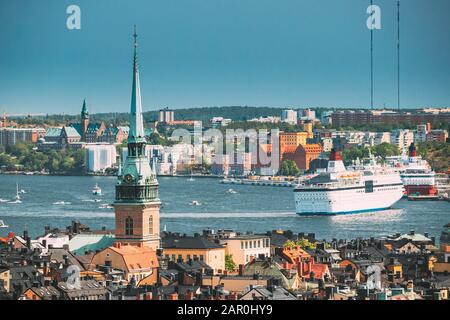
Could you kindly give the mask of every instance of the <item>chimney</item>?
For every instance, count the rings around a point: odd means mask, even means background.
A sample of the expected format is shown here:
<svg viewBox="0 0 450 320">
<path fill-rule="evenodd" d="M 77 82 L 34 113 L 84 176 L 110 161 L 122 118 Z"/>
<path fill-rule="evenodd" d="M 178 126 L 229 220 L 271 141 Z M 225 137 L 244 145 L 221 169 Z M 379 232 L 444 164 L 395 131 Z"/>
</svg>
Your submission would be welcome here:
<svg viewBox="0 0 450 320">
<path fill-rule="evenodd" d="M 43 248 L 47 248 L 47 241 L 45 238 L 43 241 L 42 239 L 42 245 L 45 247 Z"/>
<path fill-rule="evenodd" d="M 26 245 L 29 250 L 31 247 L 31 238 L 30 237 L 26 237 Z"/>
<path fill-rule="evenodd" d="M 243 276 L 244 266 L 243 264 L 239 264 L 239 276 Z"/>
<path fill-rule="evenodd" d="M 29 231 L 25 230 L 23 232 L 23 237 L 24 239 L 28 238 L 28 232 Z"/>
<path fill-rule="evenodd" d="M 413 230 L 411 230 L 410 233 L 411 236 L 415 235 L 415 231 Z"/>
<path fill-rule="evenodd" d="M 63 255 L 64 263 L 65 266 L 69 266 L 69 260 L 67 255 Z"/>
</svg>

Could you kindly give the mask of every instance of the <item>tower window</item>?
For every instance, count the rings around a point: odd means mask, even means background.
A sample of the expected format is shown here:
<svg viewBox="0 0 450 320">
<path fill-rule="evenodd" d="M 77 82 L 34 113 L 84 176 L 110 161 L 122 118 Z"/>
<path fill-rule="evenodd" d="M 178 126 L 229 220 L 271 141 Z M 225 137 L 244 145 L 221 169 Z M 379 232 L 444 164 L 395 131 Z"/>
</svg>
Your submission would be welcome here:
<svg viewBox="0 0 450 320">
<path fill-rule="evenodd" d="M 129 215 L 126 219 L 125 224 L 125 234 L 128 235 L 133 235 L 133 220 Z"/>
<path fill-rule="evenodd" d="M 150 216 L 149 219 L 149 234 L 153 234 L 153 216 Z"/>
</svg>

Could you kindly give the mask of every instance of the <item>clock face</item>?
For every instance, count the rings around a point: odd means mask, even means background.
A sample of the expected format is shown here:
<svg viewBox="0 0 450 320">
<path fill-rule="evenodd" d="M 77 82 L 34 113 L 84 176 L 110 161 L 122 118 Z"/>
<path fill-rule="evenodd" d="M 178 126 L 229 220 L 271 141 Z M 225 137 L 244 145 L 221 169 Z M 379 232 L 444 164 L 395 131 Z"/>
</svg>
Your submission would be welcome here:
<svg viewBox="0 0 450 320">
<path fill-rule="evenodd" d="M 133 176 L 130 174 L 128 174 L 124 176 L 125 180 L 125 181 L 129 183 L 133 181 Z"/>
</svg>

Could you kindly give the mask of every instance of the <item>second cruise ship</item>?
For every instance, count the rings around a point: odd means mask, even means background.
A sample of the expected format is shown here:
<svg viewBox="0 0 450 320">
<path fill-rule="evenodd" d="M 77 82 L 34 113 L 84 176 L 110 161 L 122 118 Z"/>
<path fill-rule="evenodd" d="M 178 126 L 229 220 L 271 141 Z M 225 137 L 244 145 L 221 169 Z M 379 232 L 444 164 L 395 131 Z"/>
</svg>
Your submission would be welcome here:
<svg viewBox="0 0 450 320">
<path fill-rule="evenodd" d="M 332 215 L 356 213 L 374 211 L 388 209 L 402 198 L 404 188 L 399 173 L 391 169 L 377 165 L 372 158 L 370 165 L 359 167 L 354 167 L 350 170 L 346 169 L 338 151 L 332 150 L 328 164 L 327 171 L 316 176 L 299 185 L 294 189 L 296 206 L 296 213 L 300 215 Z"/>
</svg>

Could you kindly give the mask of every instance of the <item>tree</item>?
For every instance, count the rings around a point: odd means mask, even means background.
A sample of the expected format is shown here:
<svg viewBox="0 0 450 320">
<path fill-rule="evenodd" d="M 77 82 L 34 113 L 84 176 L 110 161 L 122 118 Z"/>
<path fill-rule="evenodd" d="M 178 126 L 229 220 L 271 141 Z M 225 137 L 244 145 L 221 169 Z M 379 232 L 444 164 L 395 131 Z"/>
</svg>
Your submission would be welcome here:
<svg viewBox="0 0 450 320">
<path fill-rule="evenodd" d="M 225 268 L 226 270 L 231 272 L 235 270 L 236 270 L 237 267 L 235 261 L 234 263 L 233 258 L 231 254 L 226 254 L 225 257 Z"/>
<path fill-rule="evenodd" d="M 286 176 L 297 176 L 300 172 L 300 171 L 298 167 L 294 161 L 290 160 L 284 160 L 281 165 L 280 174 Z"/>
<path fill-rule="evenodd" d="M 384 142 L 380 144 L 372 147 L 371 149 L 372 153 L 376 156 L 378 156 L 384 159 L 389 156 L 395 156 L 400 154 L 400 151 L 397 145 L 392 144 Z"/>
</svg>

